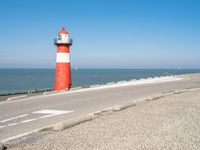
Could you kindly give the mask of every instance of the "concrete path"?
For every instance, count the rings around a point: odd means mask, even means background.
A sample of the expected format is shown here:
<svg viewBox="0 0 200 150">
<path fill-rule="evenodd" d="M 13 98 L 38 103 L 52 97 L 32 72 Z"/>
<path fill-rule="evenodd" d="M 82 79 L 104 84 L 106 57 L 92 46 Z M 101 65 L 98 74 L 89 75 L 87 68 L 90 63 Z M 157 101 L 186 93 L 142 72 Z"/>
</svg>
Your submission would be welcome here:
<svg viewBox="0 0 200 150">
<path fill-rule="evenodd" d="M 117 104 L 123 104 L 133 100 L 161 93 L 164 93 L 178 89 L 192 88 L 196 87 L 200 87 L 200 74 L 195 74 L 191 75 L 184 75 L 184 80 L 152 84 L 138 85 L 103 89 L 74 92 L 70 93 L 66 92 L 58 94 L 41 96 L 14 101 L 8 102 L 4 102 L 0 103 L 0 141 L 5 142 L 30 133 L 36 131 L 41 128 L 53 124 L 60 121 L 80 116 L 94 112 L 103 109 L 110 107 Z"/>
</svg>

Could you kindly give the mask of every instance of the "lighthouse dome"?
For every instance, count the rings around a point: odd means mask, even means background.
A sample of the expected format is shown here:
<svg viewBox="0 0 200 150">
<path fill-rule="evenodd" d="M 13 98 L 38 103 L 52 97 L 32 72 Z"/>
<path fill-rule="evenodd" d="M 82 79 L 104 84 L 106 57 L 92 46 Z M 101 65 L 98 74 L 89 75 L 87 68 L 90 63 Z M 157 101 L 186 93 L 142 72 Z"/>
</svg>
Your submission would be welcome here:
<svg viewBox="0 0 200 150">
<path fill-rule="evenodd" d="M 64 26 L 58 34 L 70 34 L 65 30 Z"/>
</svg>

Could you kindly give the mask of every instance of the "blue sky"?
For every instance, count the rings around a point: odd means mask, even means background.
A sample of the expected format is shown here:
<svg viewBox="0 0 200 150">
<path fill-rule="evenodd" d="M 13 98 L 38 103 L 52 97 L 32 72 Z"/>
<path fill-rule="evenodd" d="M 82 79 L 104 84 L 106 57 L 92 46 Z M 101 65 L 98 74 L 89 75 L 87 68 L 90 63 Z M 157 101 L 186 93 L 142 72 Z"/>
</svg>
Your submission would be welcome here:
<svg viewBox="0 0 200 150">
<path fill-rule="evenodd" d="M 0 61 L 0 67 L 49 68 L 55 68 L 56 48 L 53 43 L 53 40 L 62 26 L 65 26 L 70 33 L 74 41 L 71 51 L 71 63 L 73 67 L 77 66 L 81 68 L 175 68 L 179 67 L 188 68 L 200 68 L 200 0 L 72 0 L 9 0 L 1 0 L 0 3 Z"/>
</svg>

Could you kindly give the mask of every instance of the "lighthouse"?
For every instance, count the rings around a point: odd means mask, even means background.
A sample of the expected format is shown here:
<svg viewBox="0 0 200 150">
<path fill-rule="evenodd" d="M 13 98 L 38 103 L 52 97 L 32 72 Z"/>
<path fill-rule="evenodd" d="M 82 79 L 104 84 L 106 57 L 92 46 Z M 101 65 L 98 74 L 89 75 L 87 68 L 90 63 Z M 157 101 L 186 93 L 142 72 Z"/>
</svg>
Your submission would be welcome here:
<svg viewBox="0 0 200 150">
<path fill-rule="evenodd" d="M 57 91 L 66 89 L 70 89 L 72 85 L 71 80 L 71 74 L 70 59 L 69 55 L 70 51 L 70 47 L 72 44 L 72 40 L 70 37 L 68 32 L 63 27 L 59 33 L 58 33 L 57 37 L 54 41 L 54 43 L 57 47 L 56 65 L 55 79 L 54 90 Z"/>
</svg>

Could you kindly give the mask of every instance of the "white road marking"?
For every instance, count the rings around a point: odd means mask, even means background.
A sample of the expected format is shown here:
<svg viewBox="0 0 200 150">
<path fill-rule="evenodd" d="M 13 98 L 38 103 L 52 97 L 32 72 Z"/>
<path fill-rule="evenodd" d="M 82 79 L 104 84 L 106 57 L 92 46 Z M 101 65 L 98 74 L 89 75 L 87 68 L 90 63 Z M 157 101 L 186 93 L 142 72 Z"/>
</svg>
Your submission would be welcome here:
<svg viewBox="0 0 200 150">
<path fill-rule="evenodd" d="M 0 126 L 0 129 L 5 127 L 7 126 Z"/>
<path fill-rule="evenodd" d="M 42 119 L 46 118 L 51 117 L 56 115 L 47 115 L 39 117 L 41 119 Z"/>
<path fill-rule="evenodd" d="M 54 124 L 46 126 L 39 128 L 38 128 L 34 130 L 32 130 L 28 132 L 23 133 L 13 136 L 10 137 L 5 139 L 0 140 L 0 142 L 4 143 L 12 140 L 17 139 L 22 137 L 27 136 L 34 133 L 38 132 L 43 129 L 46 128 L 52 127 L 53 125 Z"/>
<path fill-rule="evenodd" d="M 54 115 L 58 115 L 74 112 L 72 111 L 65 111 L 53 110 L 49 110 L 43 109 L 45 110 L 42 110 L 38 111 L 32 113 L 34 114 L 50 114 L 54 116 Z"/>
<path fill-rule="evenodd" d="M 29 132 L 27 132 L 13 136 L 5 139 L 1 140 L 2 143 L 8 142 L 8 141 L 12 140 L 26 136 L 31 134 L 37 132 L 43 128 L 39 129 L 33 130 Z"/>
<path fill-rule="evenodd" d="M 30 113 L 33 114 L 46 114 L 46 115 L 36 118 L 24 120 L 20 122 L 16 123 L 15 121 L 15 123 L 11 123 L 7 125 L 1 126 L 0 125 L 0 129 L 7 127 L 15 126 L 21 124 L 30 122 L 35 121 L 39 119 L 43 119 L 55 116 L 64 114 L 74 112 L 72 111 L 68 111 L 52 110 L 48 110 L 44 109 L 44 110 L 37 111 Z M 25 114 L 11 118 L 0 121 L 0 123 L 3 123 L 8 122 L 12 120 L 28 116 L 29 115 L 31 114 Z"/>
<path fill-rule="evenodd" d="M 75 111 L 65 111 L 49 110 L 43 110 L 39 111 L 33 112 L 33 114 L 37 114 L 41 113 L 43 114 L 47 114 L 51 112 L 51 115 L 47 115 L 37 118 L 34 119 L 39 119 L 51 117 L 52 116 L 64 114 L 73 112 Z M 2 140 L 0 140 L 2 143 L 8 142 L 8 141 L 20 138 L 26 136 L 31 135 L 29 134 L 35 133 L 41 130 L 42 129 L 46 128 L 47 127 L 51 127 L 54 125 L 47 125 L 49 126 L 44 126 L 44 127 L 33 130 L 29 132 L 27 132 L 13 136 L 10 137 Z M 5 127 L 7 126 L 3 126 L 1 127 Z"/>
<path fill-rule="evenodd" d="M 14 126 L 18 124 L 19 123 L 13 123 L 6 125 L 9 127 L 10 126 Z"/>
<path fill-rule="evenodd" d="M 15 119 L 21 118 L 27 116 L 28 116 L 28 114 L 25 114 L 11 118 L 3 120 L 0 121 L 0 123 L 4 123 Z"/>
<path fill-rule="evenodd" d="M 35 119 L 30 119 L 22 121 L 19 123 L 24 123 L 31 122 L 37 120 L 37 118 L 33 118 Z"/>
</svg>

